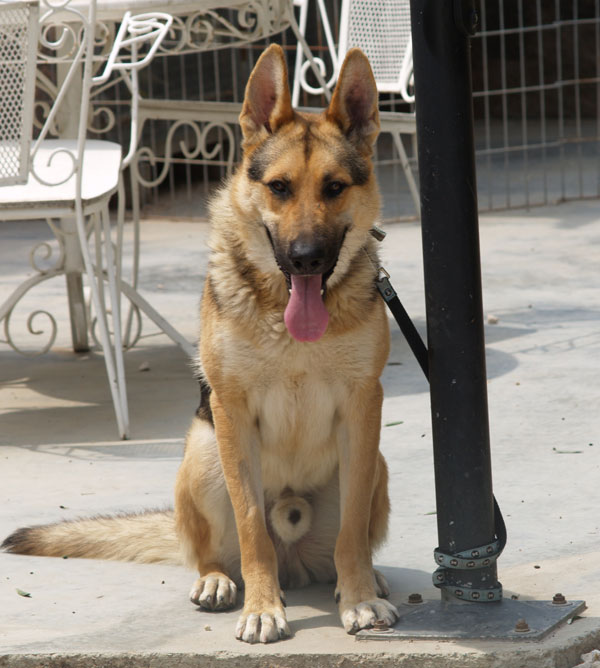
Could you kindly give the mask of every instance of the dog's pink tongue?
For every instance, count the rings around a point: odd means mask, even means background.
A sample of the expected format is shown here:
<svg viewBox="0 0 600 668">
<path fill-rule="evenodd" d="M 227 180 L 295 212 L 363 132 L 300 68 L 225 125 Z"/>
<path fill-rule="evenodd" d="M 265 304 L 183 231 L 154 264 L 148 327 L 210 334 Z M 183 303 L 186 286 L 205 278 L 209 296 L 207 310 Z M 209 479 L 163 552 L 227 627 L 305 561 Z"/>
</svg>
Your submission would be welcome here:
<svg viewBox="0 0 600 668">
<path fill-rule="evenodd" d="M 314 342 L 321 338 L 327 327 L 329 315 L 324 305 L 321 293 L 322 275 L 309 275 L 305 276 L 291 275 L 291 282 L 292 286 L 289 301 L 284 313 L 284 321 L 291 336 L 298 341 L 305 342 Z"/>
</svg>

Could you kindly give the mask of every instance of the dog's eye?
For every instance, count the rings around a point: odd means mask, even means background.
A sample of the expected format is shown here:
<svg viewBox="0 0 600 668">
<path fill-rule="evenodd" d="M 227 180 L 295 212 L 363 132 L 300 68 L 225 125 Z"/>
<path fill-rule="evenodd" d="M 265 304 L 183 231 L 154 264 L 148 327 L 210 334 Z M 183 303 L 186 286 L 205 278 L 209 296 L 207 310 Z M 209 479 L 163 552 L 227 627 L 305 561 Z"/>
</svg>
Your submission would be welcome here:
<svg viewBox="0 0 600 668">
<path fill-rule="evenodd" d="M 324 195 L 330 198 L 334 198 L 341 194 L 346 187 L 346 184 L 338 181 L 333 181 L 326 184 L 324 188 Z"/>
<path fill-rule="evenodd" d="M 289 189 L 287 183 L 281 180 L 274 180 L 270 182 L 269 181 L 268 185 L 272 192 L 277 195 L 285 195 L 289 194 Z"/>
</svg>

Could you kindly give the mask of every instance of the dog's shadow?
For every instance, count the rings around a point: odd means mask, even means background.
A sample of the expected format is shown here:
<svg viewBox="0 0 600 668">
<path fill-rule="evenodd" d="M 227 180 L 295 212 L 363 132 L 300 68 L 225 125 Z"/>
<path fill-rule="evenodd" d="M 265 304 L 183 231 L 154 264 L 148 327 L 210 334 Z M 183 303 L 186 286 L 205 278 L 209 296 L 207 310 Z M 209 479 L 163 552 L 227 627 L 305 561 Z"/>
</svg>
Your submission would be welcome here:
<svg viewBox="0 0 600 668">
<path fill-rule="evenodd" d="M 306 631 L 318 629 L 324 631 L 336 630 L 345 635 L 340 619 L 334 596 L 335 584 L 315 584 L 299 589 L 285 591 L 286 596 L 288 620 L 293 636 L 301 635 Z M 396 605 L 406 600 L 410 593 L 421 592 L 425 595 L 425 591 L 431 589 L 431 573 L 419 570 L 395 567 L 383 567 L 375 566 L 386 576 L 391 593 L 388 599 Z"/>
</svg>

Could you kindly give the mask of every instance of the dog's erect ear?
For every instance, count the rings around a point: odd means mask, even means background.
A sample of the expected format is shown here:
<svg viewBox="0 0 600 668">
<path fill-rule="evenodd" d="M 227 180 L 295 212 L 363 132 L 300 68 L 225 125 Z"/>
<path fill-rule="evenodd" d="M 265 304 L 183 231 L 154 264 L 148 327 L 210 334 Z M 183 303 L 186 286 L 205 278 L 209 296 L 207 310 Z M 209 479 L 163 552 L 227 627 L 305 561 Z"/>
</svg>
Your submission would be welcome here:
<svg viewBox="0 0 600 668">
<path fill-rule="evenodd" d="M 242 111 L 240 115 L 240 123 L 244 139 L 248 142 L 264 138 L 264 132 L 272 133 L 285 124 L 293 120 L 293 113 L 287 76 L 287 69 L 283 50 L 279 45 L 273 44 L 262 53 L 253 70 L 247 83 Z"/>
<path fill-rule="evenodd" d="M 370 151 L 379 133 L 378 94 L 376 83 L 368 59 L 360 49 L 354 48 L 349 50 L 342 65 L 337 84 L 325 116 L 330 120 L 337 124 L 352 143 L 356 144 L 359 149 L 365 151 Z"/>
</svg>

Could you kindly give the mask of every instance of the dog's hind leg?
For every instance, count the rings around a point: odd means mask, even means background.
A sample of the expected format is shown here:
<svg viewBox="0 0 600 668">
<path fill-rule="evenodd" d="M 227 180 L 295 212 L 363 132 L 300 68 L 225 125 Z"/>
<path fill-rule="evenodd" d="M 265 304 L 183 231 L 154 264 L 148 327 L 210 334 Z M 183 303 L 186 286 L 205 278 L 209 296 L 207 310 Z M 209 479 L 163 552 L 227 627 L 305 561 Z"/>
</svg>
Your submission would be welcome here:
<svg viewBox="0 0 600 668">
<path fill-rule="evenodd" d="M 371 513 L 369 527 L 369 540 L 372 553 L 384 542 L 387 535 L 388 525 L 388 519 L 390 511 L 390 504 L 388 490 L 388 470 L 386 462 L 382 454 L 379 452 L 378 459 L 376 480 L 371 507 Z M 373 568 L 375 580 L 377 596 L 381 598 L 388 598 L 390 591 L 384 574 Z"/>
<path fill-rule="evenodd" d="M 187 435 L 184 459 L 178 473 L 175 491 L 175 514 L 176 528 L 187 564 L 198 570 L 200 576 L 194 583 L 190 592 L 190 601 L 208 610 L 224 610 L 232 607 L 236 604 L 237 586 L 234 580 L 240 581 L 239 570 L 239 551 L 232 509 L 220 467 L 213 427 L 208 421 L 196 417 Z"/>
</svg>

